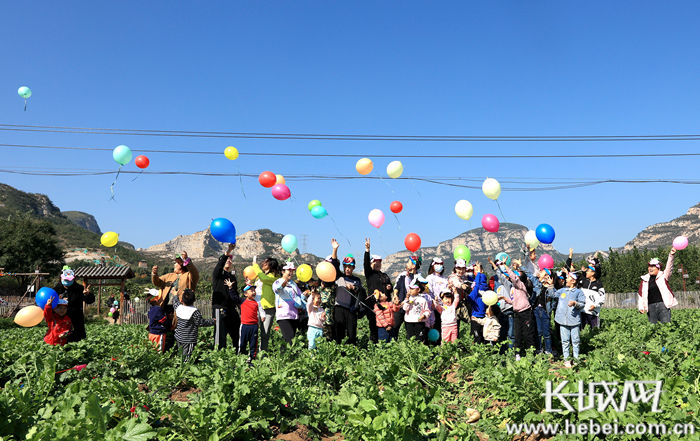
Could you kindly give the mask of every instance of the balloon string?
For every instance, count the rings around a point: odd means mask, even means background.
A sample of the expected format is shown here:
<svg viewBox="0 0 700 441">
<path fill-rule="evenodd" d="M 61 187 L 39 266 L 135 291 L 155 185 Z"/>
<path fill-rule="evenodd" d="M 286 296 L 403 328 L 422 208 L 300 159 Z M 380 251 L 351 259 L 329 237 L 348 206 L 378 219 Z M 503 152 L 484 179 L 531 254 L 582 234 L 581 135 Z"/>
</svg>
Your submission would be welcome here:
<svg viewBox="0 0 700 441">
<path fill-rule="evenodd" d="M 28 110 L 27 109 L 27 99 L 25 99 L 24 102 L 24 111 Z"/>
<path fill-rule="evenodd" d="M 399 231 L 401 230 L 401 225 L 399 220 L 396 214 L 393 214 L 393 215 L 395 218 L 397 222 Z"/>
<path fill-rule="evenodd" d="M 114 188 L 118 179 L 122 166 L 120 165 L 114 180 L 110 187 L 111 195 L 110 200 L 115 200 L 115 195 Z"/>
<path fill-rule="evenodd" d="M 142 169 L 140 173 L 133 179 L 130 181 L 133 182 L 139 178 L 143 173 L 144 170 Z"/>
<path fill-rule="evenodd" d="M 342 237 L 347 241 L 351 249 L 352 247 L 352 245 L 350 241 L 342 232 L 339 228 L 333 216 L 329 214 L 328 215 L 329 219 L 330 218 L 339 234 Z"/>
<path fill-rule="evenodd" d="M 395 194 L 395 192 L 394 190 L 385 179 L 381 176 L 380 175 L 380 180 L 385 183 L 390 190 L 391 190 L 392 194 Z"/>
<path fill-rule="evenodd" d="M 499 203 L 498 200 L 495 200 L 496 203 L 499 209 L 499 211 L 504 222 L 506 222 L 506 220 Z"/>
<path fill-rule="evenodd" d="M 240 168 L 238 168 L 238 173 L 240 185 L 241 192 L 245 200 L 248 200 L 244 191 L 242 177 L 240 170 Z"/>
</svg>

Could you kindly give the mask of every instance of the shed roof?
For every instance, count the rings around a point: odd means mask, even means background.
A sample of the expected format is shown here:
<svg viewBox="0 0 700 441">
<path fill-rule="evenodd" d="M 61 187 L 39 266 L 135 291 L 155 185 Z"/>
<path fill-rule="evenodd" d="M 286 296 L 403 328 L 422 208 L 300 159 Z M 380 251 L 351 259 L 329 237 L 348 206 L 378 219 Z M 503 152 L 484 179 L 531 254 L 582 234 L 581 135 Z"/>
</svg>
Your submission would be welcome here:
<svg viewBox="0 0 700 441">
<path fill-rule="evenodd" d="M 130 267 L 126 266 L 116 266 L 98 265 L 96 266 L 85 266 L 74 269 L 75 277 L 81 278 L 98 279 L 130 279 L 136 277 Z"/>
</svg>

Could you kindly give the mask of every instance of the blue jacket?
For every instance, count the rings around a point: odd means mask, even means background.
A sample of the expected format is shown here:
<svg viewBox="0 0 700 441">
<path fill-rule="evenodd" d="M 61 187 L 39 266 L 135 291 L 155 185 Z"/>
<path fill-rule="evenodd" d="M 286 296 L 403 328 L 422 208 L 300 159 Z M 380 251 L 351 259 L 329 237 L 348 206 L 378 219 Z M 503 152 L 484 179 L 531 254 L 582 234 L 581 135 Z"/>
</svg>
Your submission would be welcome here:
<svg viewBox="0 0 700 441">
<path fill-rule="evenodd" d="M 484 291 L 488 290 L 488 285 L 486 277 L 484 273 L 478 273 L 475 278 L 473 284 L 471 293 L 469 295 L 468 300 L 472 307 L 472 316 L 479 318 L 484 318 L 487 307 L 483 302 L 479 291 Z"/>
<path fill-rule="evenodd" d="M 568 326 L 577 326 L 581 324 L 580 311 L 585 307 L 585 296 L 582 290 L 578 288 L 562 288 L 554 292 L 548 292 L 547 297 L 558 299 L 557 308 L 555 314 L 555 322 L 561 325 Z M 576 301 L 576 304 L 571 307 L 567 305 L 570 300 Z"/>
</svg>

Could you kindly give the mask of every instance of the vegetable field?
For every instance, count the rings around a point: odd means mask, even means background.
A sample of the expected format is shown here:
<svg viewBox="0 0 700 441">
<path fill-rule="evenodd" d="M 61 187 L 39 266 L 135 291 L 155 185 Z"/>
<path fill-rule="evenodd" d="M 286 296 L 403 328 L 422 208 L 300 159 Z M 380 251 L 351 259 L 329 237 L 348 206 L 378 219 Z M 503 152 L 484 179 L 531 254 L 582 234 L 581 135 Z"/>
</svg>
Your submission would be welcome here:
<svg viewBox="0 0 700 441">
<path fill-rule="evenodd" d="M 582 361 L 572 369 L 565 369 L 562 362 L 532 353 L 517 362 L 511 353 L 501 356 L 490 347 L 472 344 L 466 334 L 455 344 L 432 348 L 403 340 L 387 346 L 366 346 L 366 327 L 360 326 L 360 348 L 323 342 L 315 352 L 307 351 L 305 337 L 298 337 L 293 347 L 281 352 L 279 335 L 274 339 L 270 355 L 247 367 L 245 356 L 237 356 L 232 350 L 210 351 L 211 328 L 202 331 L 192 364 L 183 364 L 175 351 L 162 356 L 150 348 L 143 325 L 88 325 L 86 341 L 60 348 L 43 344 L 44 327 L 21 329 L 4 322 L 0 350 L 0 440 L 201 440 L 276 439 L 299 440 L 450 440 L 454 439 L 525 440 L 541 439 L 534 436 L 508 434 L 509 424 L 583 422 L 634 424 L 645 422 L 698 425 L 700 378 L 700 310 L 674 310 L 671 326 L 653 326 L 635 310 L 603 310 L 601 331 L 593 335 L 588 330 L 582 333 Z M 651 403 L 629 403 L 624 413 L 611 409 L 561 413 L 545 412 L 545 381 L 571 381 L 565 391 L 573 392 L 577 382 L 664 380 L 658 412 L 653 412 Z M 650 439 L 648 435 L 608 435 L 606 439 Z M 572 439 L 571 435 L 558 434 L 554 439 Z M 82 370 L 69 368 L 86 364 Z"/>
</svg>

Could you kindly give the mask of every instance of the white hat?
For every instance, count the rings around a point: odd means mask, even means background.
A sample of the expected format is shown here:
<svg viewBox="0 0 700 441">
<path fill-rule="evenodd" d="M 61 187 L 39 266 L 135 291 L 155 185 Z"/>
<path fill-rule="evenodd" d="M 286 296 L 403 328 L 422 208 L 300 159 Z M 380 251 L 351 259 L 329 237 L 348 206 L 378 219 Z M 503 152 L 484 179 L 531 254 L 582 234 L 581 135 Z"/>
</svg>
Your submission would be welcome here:
<svg viewBox="0 0 700 441">
<path fill-rule="evenodd" d="M 442 258 L 436 257 L 435 257 L 432 259 L 432 263 L 435 264 L 442 264 L 444 263 Z"/>
<path fill-rule="evenodd" d="M 330 255 L 326 257 L 325 260 L 325 261 L 330 262 L 332 262 L 333 258 L 332 255 Z"/>
<path fill-rule="evenodd" d="M 652 258 L 649 262 L 648 266 L 655 266 L 659 268 L 660 268 L 661 265 L 659 259 L 657 258 Z"/>
<path fill-rule="evenodd" d="M 282 269 L 285 270 L 295 270 L 296 268 L 293 262 L 289 261 L 290 262 L 286 262 Z"/>
<path fill-rule="evenodd" d="M 377 261 L 381 261 L 382 259 L 382 257 L 378 255 L 372 255 L 371 258 L 371 262 Z"/>
<path fill-rule="evenodd" d="M 466 268 L 466 261 L 463 259 L 457 259 L 455 263 L 455 267 L 464 268 Z"/>
</svg>

